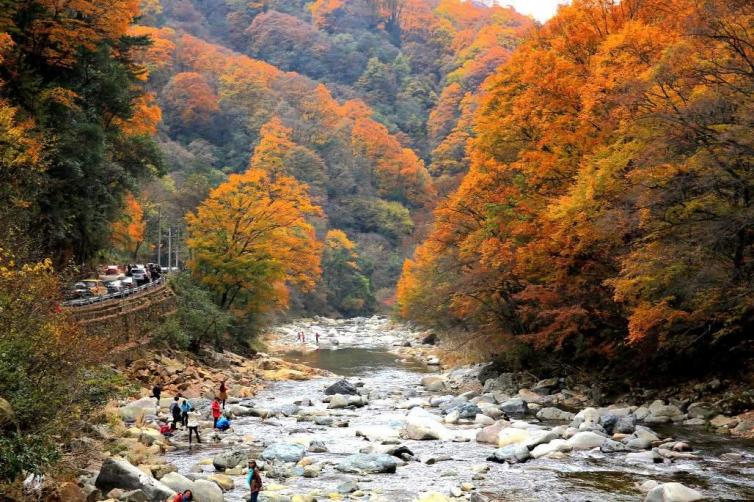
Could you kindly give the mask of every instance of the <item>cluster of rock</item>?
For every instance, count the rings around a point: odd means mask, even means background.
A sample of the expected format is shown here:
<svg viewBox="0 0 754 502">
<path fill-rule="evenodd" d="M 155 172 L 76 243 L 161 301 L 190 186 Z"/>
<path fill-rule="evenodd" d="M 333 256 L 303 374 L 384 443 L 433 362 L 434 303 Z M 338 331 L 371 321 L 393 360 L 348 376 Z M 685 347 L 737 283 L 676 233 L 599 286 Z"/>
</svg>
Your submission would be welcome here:
<svg viewBox="0 0 754 502">
<path fill-rule="evenodd" d="M 161 383 L 166 394 L 186 396 L 192 398 L 211 398 L 215 396 L 222 381 L 227 381 L 235 397 L 252 397 L 263 385 L 265 381 L 286 380 L 303 380 L 328 373 L 304 365 L 293 363 L 261 353 L 249 358 L 228 351 L 216 352 L 206 348 L 201 360 L 191 357 L 185 353 L 170 351 L 155 352 L 126 363 L 123 371 L 128 380 L 142 382 L 147 393 L 157 382 Z"/>
<path fill-rule="evenodd" d="M 409 440 L 473 441 L 497 446 L 487 457 L 487 461 L 514 464 L 541 459 L 561 459 L 573 452 L 596 451 L 604 455 L 620 455 L 627 464 L 659 463 L 698 459 L 688 443 L 664 437 L 650 428 L 652 424 L 678 423 L 696 424 L 695 418 L 715 419 L 711 411 L 700 404 L 688 405 L 685 411 L 676 405 L 657 400 L 644 406 L 614 405 L 603 407 L 583 406 L 588 400 L 583 392 L 564 389 L 562 379 L 551 379 L 529 382 L 528 377 L 517 374 L 503 374 L 487 380 L 480 391 L 469 391 L 456 395 L 449 393 L 454 387 L 462 386 L 464 380 L 452 372 L 447 375 L 429 375 L 422 378 L 421 385 L 432 395 L 410 399 L 406 406 L 410 409 L 401 435 Z M 702 499 L 703 495 L 696 490 L 676 483 L 647 483 L 637 488 L 647 492 L 646 501 L 689 501 Z M 530 387 L 517 388 L 523 383 Z M 566 409 L 579 409 L 574 413 Z"/>
</svg>

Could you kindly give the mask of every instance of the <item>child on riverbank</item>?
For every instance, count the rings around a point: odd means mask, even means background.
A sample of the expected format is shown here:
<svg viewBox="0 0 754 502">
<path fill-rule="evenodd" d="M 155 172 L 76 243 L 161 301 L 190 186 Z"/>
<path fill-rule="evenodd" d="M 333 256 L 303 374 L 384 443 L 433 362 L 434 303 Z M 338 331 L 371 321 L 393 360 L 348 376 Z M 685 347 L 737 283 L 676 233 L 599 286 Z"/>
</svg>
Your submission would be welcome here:
<svg viewBox="0 0 754 502">
<path fill-rule="evenodd" d="M 262 489 L 262 481 L 261 476 L 258 469 L 255 461 L 251 460 L 248 465 L 248 471 L 247 475 L 246 482 L 249 487 L 250 491 L 250 497 L 249 502 L 257 502 L 259 494 Z"/>
<path fill-rule="evenodd" d="M 218 419 L 220 418 L 222 413 L 221 408 L 220 402 L 218 397 L 215 397 L 212 403 L 211 408 L 211 412 L 213 419 L 213 428 L 217 428 Z"/>
</svg>

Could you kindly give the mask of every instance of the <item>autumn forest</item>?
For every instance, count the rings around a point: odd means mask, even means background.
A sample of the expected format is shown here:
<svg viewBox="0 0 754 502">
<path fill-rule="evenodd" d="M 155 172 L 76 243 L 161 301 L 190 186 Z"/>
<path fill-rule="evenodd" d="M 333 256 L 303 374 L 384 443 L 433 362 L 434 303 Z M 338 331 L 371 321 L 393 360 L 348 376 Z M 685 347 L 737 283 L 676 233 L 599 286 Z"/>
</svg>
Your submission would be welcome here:
<svg viewBox="0 0 754 502">
<path fill-rule="evenodd" d="M 60 306 L 68 284 L 93 274 L 104 264 L 167 262 L 166 232 L 170 229 L 177 315 L 157 330 L 167 343 L 194 350 L 204 343 L 254 350 L 253 335 L 277 318 L 306 315 L 350 317 L 382 313 L 447 335 L 461 353 L 517 367 L 538 364 L 641 377 L 650 362 L 653 378 L 683 376 L 700 362 L 730 371 L 751 356 L 754 315 L 754 3 L 748 0 L 572 0 L 544 24 L 504 6 L 471 0 L 0 0 L 0 321 L 9 329 L 0 342 L 0 388 L 33 401 L 35 387 L 65 385 L 71 362 L 98 352 L 81 340 Z M 22 380 L 40 364 L 51 365 L 42 380 Z M 82 398 L 57 388 L 63 408 Z M 0 468 L 0 476 L 11 479 L 24 467 L 20 464 Z M 26 422 L 47 420 L 31 404 Z M 9 451 L 29 446 L 0 442 Z"/>
</svg>

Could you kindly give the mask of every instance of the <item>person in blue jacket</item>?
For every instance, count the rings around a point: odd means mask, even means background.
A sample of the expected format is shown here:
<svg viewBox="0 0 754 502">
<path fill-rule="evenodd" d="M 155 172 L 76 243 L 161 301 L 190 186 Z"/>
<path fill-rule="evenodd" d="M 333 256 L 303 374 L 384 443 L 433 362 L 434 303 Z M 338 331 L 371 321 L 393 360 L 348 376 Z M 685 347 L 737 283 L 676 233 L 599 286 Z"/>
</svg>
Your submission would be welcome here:
<svg viewBox="0 0 754 502">
<path fill-rule="evenodd" d="M 218 419 L 217 423 L 216 428 L 221 431 L 225 431 L 229 429 L 231 425 L 231 424 L 227 417 L 223 416 Z"/>
</svg>

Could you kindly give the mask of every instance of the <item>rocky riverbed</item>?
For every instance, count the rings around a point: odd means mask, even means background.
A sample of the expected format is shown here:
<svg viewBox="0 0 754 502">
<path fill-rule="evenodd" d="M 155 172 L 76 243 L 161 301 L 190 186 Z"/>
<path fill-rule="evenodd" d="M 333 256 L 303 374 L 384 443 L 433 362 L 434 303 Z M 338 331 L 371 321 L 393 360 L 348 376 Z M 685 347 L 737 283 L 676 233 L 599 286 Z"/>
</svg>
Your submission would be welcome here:
<svg viewBox="0 0 754 502">
<path fill-rule="evenodd" d="M 726 420 L 701 404 L 680 406 L 660 401 L 593 406 L 584 387 L 565 388 L 561 379 L 535 380 L 524 374 L 488 374 L 480 366 L 440 372 L 436 356 L 425 350 L 409 351 L 427 336 L 380 318 L 339 321 L 320 319 L 297 322 L 274 330 L 275 348 L 282 358 L 338 374 L 305 380 L 272 382 L 253 397 L 233 397 L 227 408 L 233 424 L 229 433 L 212 432 L 210 422 L 202 422 L 203 445 L 189 447 L 181 430 L 171 439 L 159 436 L 150 417 L 144 417 L 124 432 L 162 455 L 159 465 L 133 467 L 123 460 L 107 460 L 102 472 L 85 481 L 122 500 L 140 500 L 132 492 L 139 491 L 153 501 L 172 490 L 192 488 L 199 501 L 245 501 L 244 468 L 247 458 L 256 458 L 264 468 L 265 489 L 260 501 L 342 500 L 401 501 L 495 500 L 508 501 L 566 500 L 571 501 L 629 501 L 754 500 L 754 443 L 708 431 L 710 422 Z M 194 406 L 206 415 L 208 401 L 193 399 Z M 306 332 L 306 343 L 298 342 L 297 333 Z M 314 342 L 314 332 L 321 332 L 319 348 Z"/>
</svg>

